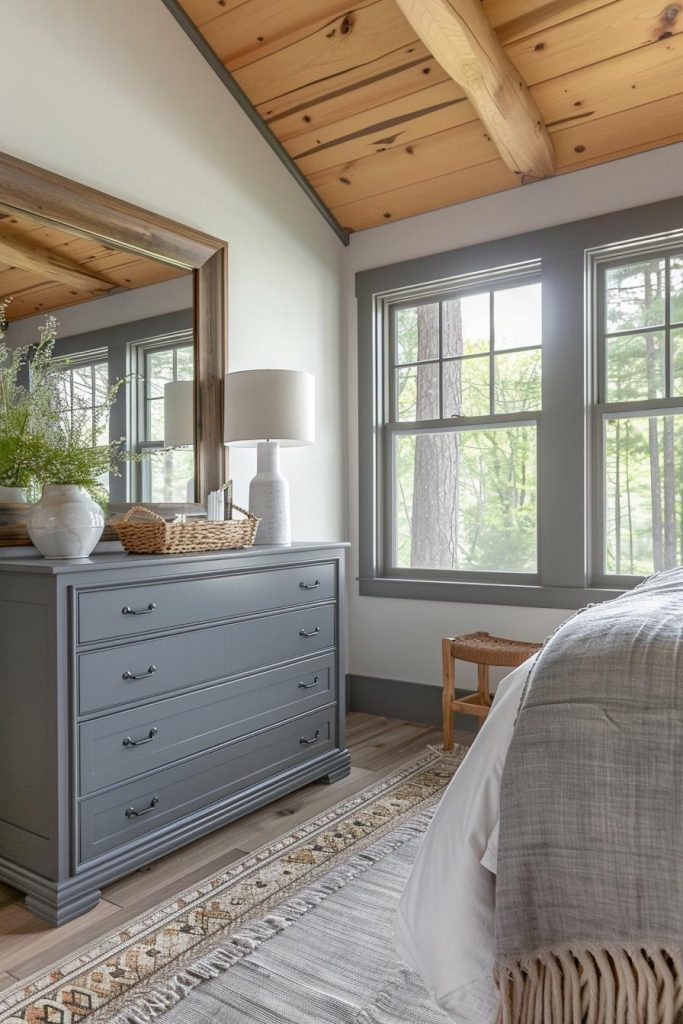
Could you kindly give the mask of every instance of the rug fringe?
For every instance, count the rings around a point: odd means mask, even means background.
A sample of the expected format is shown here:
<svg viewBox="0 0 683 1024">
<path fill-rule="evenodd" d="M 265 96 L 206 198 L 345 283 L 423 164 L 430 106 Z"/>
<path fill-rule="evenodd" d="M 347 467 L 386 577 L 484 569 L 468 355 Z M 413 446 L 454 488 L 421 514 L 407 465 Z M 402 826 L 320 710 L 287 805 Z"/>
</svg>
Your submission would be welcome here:
<svg viewBox="0 0 683 1024">
<path fill-rule="evenodd" d="M 418 814 L 366 849 L 350 858 L 317 882 L 284 902 L 261 919 L 250 922 L 237 932 L 224 940 L 222 945 L 198 957 L 177 973 L 113 1016 L 106 1018 L 108 1024 L 150 1024 L 186 997 L 197 986 L 220 975 L 250 955 L 268 940 L 281 933 L 370 868 L 407 842 L 426 831 L 433 815 L 433 808 Z"/>
<path fill-rule="evenodd" d="M 500 998 L 498 1024 L 675 1024 L 683 1010 L 683 951 L 679 948 L 646 946 L 640 947 L 616 948 L 589 946 L 581 948 L 552 949 L 517 961 L 507 961 L 496 966 L 495 976 Z"/>
</svg>

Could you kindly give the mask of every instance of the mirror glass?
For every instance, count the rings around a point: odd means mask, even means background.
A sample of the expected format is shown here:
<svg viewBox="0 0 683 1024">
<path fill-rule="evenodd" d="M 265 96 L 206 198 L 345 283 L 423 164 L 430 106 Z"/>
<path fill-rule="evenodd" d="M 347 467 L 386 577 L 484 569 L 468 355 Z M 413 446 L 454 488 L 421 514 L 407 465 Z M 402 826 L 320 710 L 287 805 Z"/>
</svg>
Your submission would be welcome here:
<svg viewBox="0 0 683 1024">
<path fill-rule="evenodd" d="M 95 444 L 125 438 L 127 448 L 140 456 L 139 460 L 123 464 L 120 476 L 111 475 L 102 482 L 109 495 L 110 507 L 131 502 L 187 503 L 195 501 L 195 451 L 193 394 L 196 359 L 192 271 L 67 229 L 0 208 L 0 300 L 8 300 L 4 341 L 11 348 L 36 343 L 47 315 L 54 315 L 58 323 L 54 357 L 59 362 L 63 395 L 62 408 L 66 415 L 77 415 L 91 427 L 85 431 Z M 101 416 L 103 399 L 110 385 L 123 379 L 110 414 Z"/>
</svg>

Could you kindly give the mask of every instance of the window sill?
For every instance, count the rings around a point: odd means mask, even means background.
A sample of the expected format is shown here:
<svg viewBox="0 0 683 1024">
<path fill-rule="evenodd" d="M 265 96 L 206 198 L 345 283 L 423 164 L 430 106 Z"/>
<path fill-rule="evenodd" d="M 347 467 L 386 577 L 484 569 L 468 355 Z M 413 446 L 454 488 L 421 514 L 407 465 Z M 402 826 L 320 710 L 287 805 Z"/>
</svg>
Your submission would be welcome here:
<svg viewBox="0 0 683 1024">
<path fill-rule="evenodd" d="M 411 579 L 387 577 L 359 578 L 359 592 L 361 596 L 418 600 L 459 602 L 477 604 L 510 605 L 537 608 L 576 610 L 588 604 L 610 600 L 619 596 L 624 590 L 592 587 L 559 587 L 524 584 L 493 583 Z"/>
</svg>

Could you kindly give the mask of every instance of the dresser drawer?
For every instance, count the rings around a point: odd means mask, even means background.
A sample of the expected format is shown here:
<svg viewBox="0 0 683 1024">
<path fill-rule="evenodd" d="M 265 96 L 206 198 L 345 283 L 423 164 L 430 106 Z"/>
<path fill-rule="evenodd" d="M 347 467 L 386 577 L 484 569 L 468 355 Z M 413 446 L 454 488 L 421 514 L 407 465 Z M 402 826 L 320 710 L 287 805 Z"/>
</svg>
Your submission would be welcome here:
<svg viewBox="0 0 683 1024">
<path fill-rule="evenodd" d="M 78 656 L 79 708 L 81 716 L 121 704 L 137 702 L 202 683 L 216 681 L 318 653 L 335 645 L 335 604 L 268 615 L 216 627 L 193 630 L 174 636 L 122 645 L 106 650 Z"/>
<path fill-rule="evenodd" d="M 80 794 L 84 795 L 124 781 L 256 731 L 336 702 L 335 656 L 328 656 L 205 688 L 199 691 L 155 702 L 149 705 L 105 716 L 79 724 L 80 775 Z"/>
<path fill-rule="evenodd" d="M 80 591 L 78 595 L 78 643 L 85 644 L 107 639 L 125 638 L 156 631 L 183 627 L 260 612 L 333 600 L 335 596 L 335 569 L 332 563 L 317 563 L 309 566 L 215 576 L 206 576 L 179 581 L 153 583 L 105 590 Z"/>
<path fill-rule="evenodd" d="M 88 861 L 218 801 L 225 799 L 334 748 L 336 744 L 335 708 L 310 714 L 272 729 L 245 738 L 143 778 L 81 801 L 79 809 L 80 831 L 80 862 Z"/>
</svg>

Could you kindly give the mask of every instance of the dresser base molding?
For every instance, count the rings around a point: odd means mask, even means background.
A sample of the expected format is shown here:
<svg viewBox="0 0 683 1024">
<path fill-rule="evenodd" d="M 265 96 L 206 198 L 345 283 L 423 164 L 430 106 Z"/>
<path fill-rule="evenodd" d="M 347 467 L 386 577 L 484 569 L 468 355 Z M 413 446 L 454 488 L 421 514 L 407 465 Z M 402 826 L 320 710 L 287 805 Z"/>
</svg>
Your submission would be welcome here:
<svg viewBox="0 0 683 1024">
<path fill-rule="evenodd" d="M 312 782 L 334 783 L 350 774 L 350 755 L 348 750 L 336 751 L 265 782 L 245 793 L 239 794 L 227 801 L 202 810 L 123 848 L 117 853 L 78 867 L 75 875 L 62 882 L 52 881 L 0 857 L 0 879 L 25 893 L 27 907 L 36 915 L 54 925 L 61 925 L 92 909 L 97 904 L 103 886 L 266 805 Z"/>
</svg>

